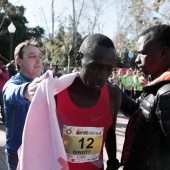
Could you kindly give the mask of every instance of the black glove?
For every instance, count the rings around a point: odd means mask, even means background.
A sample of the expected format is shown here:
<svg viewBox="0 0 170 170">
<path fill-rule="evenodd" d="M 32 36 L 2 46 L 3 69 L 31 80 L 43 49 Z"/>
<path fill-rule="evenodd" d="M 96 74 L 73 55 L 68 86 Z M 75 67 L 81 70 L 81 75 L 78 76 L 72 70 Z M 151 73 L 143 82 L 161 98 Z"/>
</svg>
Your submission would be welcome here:
<svg viewBox="0 0 170 170">
<path fill-rule="evenodd" d="M 113 161 L 109 160 L 107 162 L 107 166 L 106 170 L 118 170 L 120 166 L 120 164 L 118 160 L 117 159 Z"/>
</svg>

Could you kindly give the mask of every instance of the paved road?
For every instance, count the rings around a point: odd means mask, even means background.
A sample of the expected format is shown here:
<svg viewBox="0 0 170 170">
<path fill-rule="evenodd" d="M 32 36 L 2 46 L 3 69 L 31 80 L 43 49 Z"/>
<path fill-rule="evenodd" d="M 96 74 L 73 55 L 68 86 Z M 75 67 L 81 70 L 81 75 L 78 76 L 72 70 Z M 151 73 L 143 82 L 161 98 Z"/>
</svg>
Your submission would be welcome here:
<svg viewBox="0 0 170 170">
<path fill-rule="evenodd" d="M 120 160 L 121 155 L 122 147 L 124 140 L 124 134 L 127 122 L 128 121 L 126 117 L 121 114 L 118 115 L 117 124 L 116 132 L 117 136 L 117 158 Z M 7 170 L 5 162 L 4 143 L 5 145 L 5 125 L 0 125 L 0 170 Z M 104 150 L 104 160 L 105 164 L 107 160 L 107 157 L 105 149 Z M 123 168 L 118 169 L 120 170 Z"/>
<path fill-rule="evenodd" d="M 5 125 L 0 125 L 0 170 L 7 170 L 5 162 L 5 155 L 4 151 L 5 137 Z"/>
</svg>

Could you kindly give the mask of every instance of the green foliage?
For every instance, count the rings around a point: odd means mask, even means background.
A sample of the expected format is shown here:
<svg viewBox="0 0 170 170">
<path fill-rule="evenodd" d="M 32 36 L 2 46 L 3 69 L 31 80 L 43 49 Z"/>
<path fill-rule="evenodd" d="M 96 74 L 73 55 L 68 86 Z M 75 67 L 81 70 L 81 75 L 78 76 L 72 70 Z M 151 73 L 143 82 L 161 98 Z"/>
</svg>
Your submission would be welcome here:
<svg viewBox="0 0 170 170">
<path fill-rule="evenodd" d="M 74 67 L 76 65 L 75 60 L 75 56 L 73 55 L 77 52 L 80 45 L 82 41 L 82 37 L 81 36 L 77 31 L 74 47 L 73 49 L 71 45 L 72 39 L 72 31 L 69 29 L 67 29 L 61 24 L 59 28 L 58 32 L 54 40 L 48 39 L 45 40 L 43 45 L 42 50 L 45 54 L 44 58 L 44 63 L 54 63 L 61 67 L 66 67 L 68 64 L 68 57 L 70 57 L 70 66 Z"/>
<path fill-rule="evenodd" d="M 124 66 L 122 57 L 117 57 L 116 60 L 116 67 L 123 68 Z M 117 54 L 117 56 L 118 56 L 118 55 Z"/>
<path fill-rule="evenodd" d="M 15 34 L 14 32 L 13 36 L 13 51 L 18 44 L 28 39 L 35 39 L 40 42 L 41 42 L 42 35 L 44 34 L 44 30 L 42 28 L 38 27 L 32 28 L 28 28 L 26 25 L 28 22 L 24 15 L 25 8 L 22 6 L 14 6 L 9 3 L 6 1 L 5 5 L 1 3 L 0 19 L 1 26 L 0 29 L 0 55 L 4 58 L 0 58 L 4 63 L 8 63 L 6 62 L 9 61 L 10 56 L 10 35 L 8 31 L 8 27 L 12 21 L 16 28 Z"/>
<path fill-rule="evenodd" d="M 124 54 L 124 58 L 123 62 L 125 66 L 129 68 L 134 68 L 132 69 L 136 68 L 135 60 L 137 56 L 137 52 L 136 51 L 132 51 L 134 55 L 134 57 L 130 59 L 128 56 L 129 51 L 127 48 Z"/>
<path fill-rule="evenodd" d="M 119 53 L 117 54 L 118 58 L 117 56 L 116 66 L 121 68 L 125 67 L 127 68 L 131 68 L 135 69 L 136 67 L 135 60 L 137 56 L 136 46 L 135 42 L 136 44 L 135 40 L 132 41 L 126 40 L 126 46 L 124 48 L 126 49 L 124 49 L 122 54 L 121 57 Z M 132 52 L 134 55 L 132 59 L 131 60 L 128 56 L 129 52 Z"/>
</svg>

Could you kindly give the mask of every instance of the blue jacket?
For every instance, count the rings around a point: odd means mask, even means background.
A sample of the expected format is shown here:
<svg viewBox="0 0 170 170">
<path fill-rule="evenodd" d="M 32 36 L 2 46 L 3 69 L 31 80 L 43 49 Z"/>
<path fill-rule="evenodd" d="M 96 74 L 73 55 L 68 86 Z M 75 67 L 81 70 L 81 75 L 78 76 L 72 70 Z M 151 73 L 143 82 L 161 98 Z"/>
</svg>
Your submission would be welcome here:
<svg viewBox="0 0 170 170">
<path fill-rule="evenodd" d="M 22 142 L 22 137 L 23 129 L 25 121 L 29 106 L 30 106 L 30 102 L 24 99 L 23 94 L 24 89 L 26 85 L 32 81 L 32 79 L 28 78 L 21 73 L 17 73 L 17 74 L 9 79 L 6 83 L 3 88 L 3 93 L 4 107 L 6 122 L 6 148 L 8 149 L 17 151 L 20 146 Z"/>
</svg>

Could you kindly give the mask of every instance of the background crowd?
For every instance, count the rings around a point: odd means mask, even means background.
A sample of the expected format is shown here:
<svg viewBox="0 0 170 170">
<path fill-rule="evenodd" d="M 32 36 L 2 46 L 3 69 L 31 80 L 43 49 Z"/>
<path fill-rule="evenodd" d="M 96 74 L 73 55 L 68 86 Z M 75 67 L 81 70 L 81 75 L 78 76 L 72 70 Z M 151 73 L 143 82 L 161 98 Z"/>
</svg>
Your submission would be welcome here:
<svg viewBox="0 0 170 170">
<path fill-rule="evenodd" d="M 141 69 L 135 70 L 134 70 L 131 68 L 115 68 L 110 76 L 108 80 L 112 85 L 116 85 L 117 86 L 131 98 L 135 99 L 139 97 L 142 93 L 143 91 L 143 87 L 147 85 L 148 81 L 148 79 L 142 71 Z"/>
</svg>

